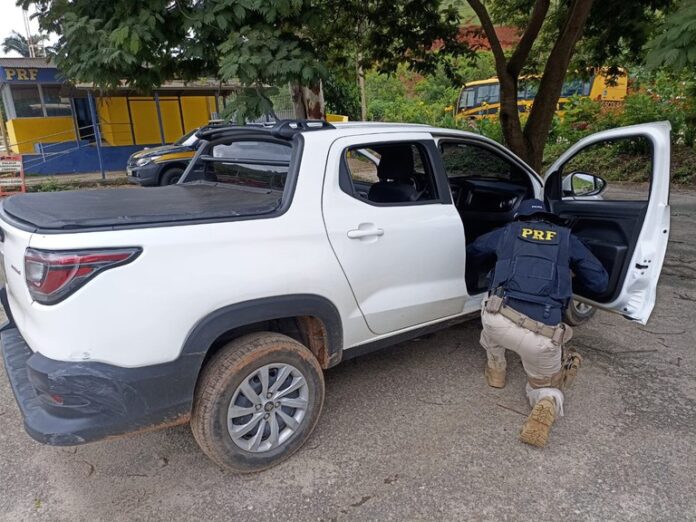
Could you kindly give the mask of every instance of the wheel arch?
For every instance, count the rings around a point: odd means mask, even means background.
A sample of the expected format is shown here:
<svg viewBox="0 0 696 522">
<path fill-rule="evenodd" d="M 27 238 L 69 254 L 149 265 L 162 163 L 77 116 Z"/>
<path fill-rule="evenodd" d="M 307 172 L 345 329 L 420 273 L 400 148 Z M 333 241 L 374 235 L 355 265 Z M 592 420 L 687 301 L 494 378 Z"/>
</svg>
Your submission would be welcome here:
<svg viewBox="0 0 696 522">
<path fill-rule="evenodd" d="M 229 341 L 242 335 L 258 331 L 271 331 L 287 335 L 301 342 L 310 349 L 323 369 L 333 367 L 341 361 L 343 352 L 343 337 L 342 324 L 339 312 L 332 302 L 321 296 L 310 294 L 297 294 L 262 298 L 227 306 L 214 311 L 197 322 L 188 335 L 181 352 L 181 357 L 192 358 L 199 359 L 198 374 L 212 355 Z"/>
<path fill-rule="evenodd" d="M 157 176 L 157 184 L 161 183 L 162 178 L 166 172 L 173 168 L 180 168 L 184 170 L 187 168 L 188 162 L 182 162 L 177 160 L 177 161 L 168 162 L 162 163 L 159 169 Z"/>
</svg>

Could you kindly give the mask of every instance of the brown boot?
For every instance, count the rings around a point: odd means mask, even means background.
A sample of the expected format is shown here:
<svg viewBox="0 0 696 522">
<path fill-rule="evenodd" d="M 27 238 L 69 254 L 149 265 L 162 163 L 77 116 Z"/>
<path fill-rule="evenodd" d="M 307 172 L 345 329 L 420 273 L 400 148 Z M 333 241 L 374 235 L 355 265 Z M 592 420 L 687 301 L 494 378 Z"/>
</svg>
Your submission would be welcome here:
<svg viewBox="0 0 696 522">
<path fill-rule="evenodd" d="M 576 378 L 579 369 L 582 363 L 582 358 L 579 353 L 570 350 L 565 356 L 562 366 L 563 376 L 562 389 L 569 389 L 573 384 Z"/>
<path fill-rule="evenodd" d="M 551 427 L 555 420 L 556 412 L 554 399 L 550 397 L 544 397 L 535 405 L 522 428 L 520 435 L 520 440 L 528 444 L 539 447 L 544 447 L 547 441 Z"/>
<path fill-rule="evenodd" d="M 504 388 L 506 384 L 506 370 L 493 368 L 486 364 L 484 374 L 487 381 L 488 385 L 494 388 Z"/>
</svg>

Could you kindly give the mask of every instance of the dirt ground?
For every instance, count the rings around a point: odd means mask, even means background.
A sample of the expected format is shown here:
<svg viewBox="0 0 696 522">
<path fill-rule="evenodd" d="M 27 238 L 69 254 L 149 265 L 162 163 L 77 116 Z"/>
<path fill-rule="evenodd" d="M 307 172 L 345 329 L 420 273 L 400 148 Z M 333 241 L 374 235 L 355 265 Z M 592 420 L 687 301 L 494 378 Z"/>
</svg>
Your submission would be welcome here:
<svg viewBox="0 0 696 522">
<path fill-rule="evenodd" d="M 479 325 L 477 320 L 426 338 L 344 363 L 326 374 L 327 394 L 323 415 L 313 436 L 301 451 L 281 465 L 260 474 L 241 476 L 221 471 L 200 452 L 186 426 L 130 438 L 70 448 L 45 447 L 28 438 L 3 371 L 0 375 L 0 519 L 5 520 L 354 520 L 445 519 L 472 520 L 696 520 L 696 372 L 694 363 L 696 307 L 696 191 L 675 191 L 672 196 L 672 232 L 655 311 L 647 327 L 634 324 L 616 315 L 600 312 L 588 326 L 577 329 L 573 344 L 585 356 L 585 364 L 566 404 L 566 416 L 555 425 L 548 447 L 542 451 L 519 443 L 516 435 L 529 409 L 524 396 L 524 375 L 518 361 L 511 357 L 509 385 L 503 390 L 488 389 L 481 374 L 485 356 L 478 343 Z"/>
</svg>

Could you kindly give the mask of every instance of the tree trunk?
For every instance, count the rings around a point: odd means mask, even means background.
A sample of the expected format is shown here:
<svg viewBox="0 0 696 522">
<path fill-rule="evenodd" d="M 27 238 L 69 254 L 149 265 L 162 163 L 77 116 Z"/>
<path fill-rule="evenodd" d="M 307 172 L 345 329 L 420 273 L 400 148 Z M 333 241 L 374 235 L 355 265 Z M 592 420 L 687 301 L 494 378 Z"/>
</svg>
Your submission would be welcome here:
<svg viewBox="0 0 696 522">
<path fill-rule="evenodd" d="M 291 83 L 290 90 L 296 119 L 325 119 L 325 105 L 321 81 L 317 83 L 309 86 L 302 86 L 297 83 Z"/>
<path fill-rule="evenodd" d="M 575 0 L 570 8 L 567 20 L 547 60 L 537 93 L 527 122 L 523 131 L 524 137 L 525 159 L 538 173 L 542 167 L 544 149 L 557 107 L 565 78 L 576 44 L 581 35 L 592 6 L 594 0 Z"/>
<path fill-rule="evenodd" d="M 550 0 L 535 0 L 528 24 L 513 54 L 507 59 L 498 38 L 492 21 L 486 8 L 481 0 L 467 0 L 478 17 L 489 41 L 494 57 L 499 80 L 501 101 L 500 123 L 507 146 L 536 170 L 541 171 L 544 148 L 549 134 L 567 70 L 576 44 L 581 35 L 594 0 L 573 0 L 568 12 L 567 18 L 546 63 L 543 75 L 527 123 L 522 131 L 517 105 L 517 84 L 520 73 L 529 55 L 543 25 L 550 5 Z"/>
<path fill-rule="evenodd" d="M 303 87 L 297 83 L 290 83 L 290 92 L 292 100 L 295 117 L 297 119 L 307 119 L 306 107 L 304 102 L 304 98 Z"/>
<path fill-rule="evenodd" d="M 309 119 L 320 120 L 325 119 L 325 104 L 322 85 L 320 81 L 315 84 L 303 88 L 307 118 Z"/>
<path fill-rule="evenodd" d="M 360 98 L 361 121 L 367 121 L 367 106 L 365 86 L 365 74 L 364 69 L 361 63 L 362 58 L 362 54 L 360 52 L 357 58 L 357 67 L 356 65 L 358 83 Z"/>
<path fill-rule="evenodd" d="M 500 109 L 499 118 L 504 137 L 505 143 L 512 151 L 526 161 L 523 134 L 517 103 L 517 88 L 518 78 L 514 75 L 510 74 L 507 70 L 498 70 L 498 75 L 500 90 Z"/>
</svg>

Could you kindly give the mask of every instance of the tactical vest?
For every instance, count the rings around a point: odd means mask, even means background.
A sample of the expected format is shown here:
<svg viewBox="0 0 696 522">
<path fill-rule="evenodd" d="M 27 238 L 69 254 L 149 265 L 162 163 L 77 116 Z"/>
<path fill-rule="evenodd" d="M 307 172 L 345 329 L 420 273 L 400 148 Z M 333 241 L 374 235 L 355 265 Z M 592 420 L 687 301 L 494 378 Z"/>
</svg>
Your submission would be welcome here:
<svg viewBox="0 0 696 522">
<path fill-rule="evenodd" d="M 496 251 L 497 258 L 491 288 L 495 290 L 502 288 L 504 296 L 518 300 L 554 308 L 566 308 L 572 296 L 572 285 L 569 261 L 569 249 L 570 233 L 569 229 L 543 221 L 522 221 L 510 223 L 506 227 Z"/>
</svg>

